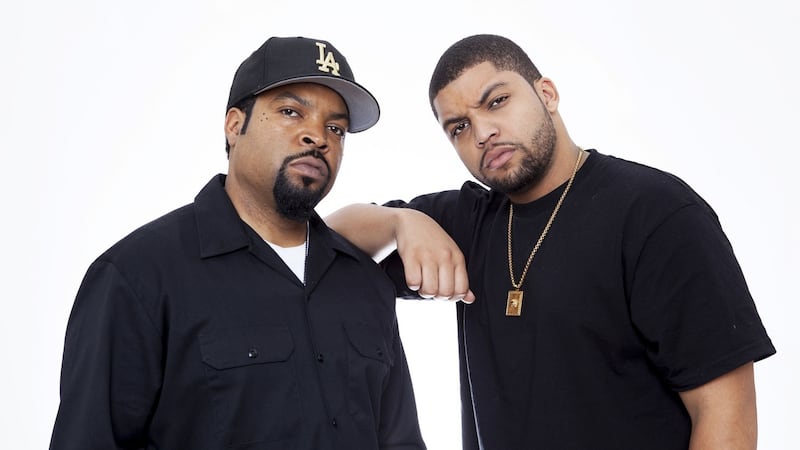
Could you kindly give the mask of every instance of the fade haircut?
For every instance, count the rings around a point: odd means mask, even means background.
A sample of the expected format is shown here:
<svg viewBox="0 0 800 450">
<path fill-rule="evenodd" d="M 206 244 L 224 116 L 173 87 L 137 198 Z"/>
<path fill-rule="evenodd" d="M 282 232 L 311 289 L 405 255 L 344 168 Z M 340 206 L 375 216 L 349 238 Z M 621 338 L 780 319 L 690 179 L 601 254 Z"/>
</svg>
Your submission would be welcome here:
<svg viewBox="0 0 800 450">
<path fill-rule="evenodd" d="M 484 62 L 491 62 L 497 70 L 516 72 L 528 81 L 531 86 L 543 76 L 539 71 L 524 50 L 511 40 L 502 36 L 487 34 L 478 34 L 460 40 L 447 49 L 440 58 L 433 72 L 429 87 L 429 101 L 434 114 L 438 117 L 432 101 L 443 88 L 456 79 L 466 70 Z"/>
</svg>

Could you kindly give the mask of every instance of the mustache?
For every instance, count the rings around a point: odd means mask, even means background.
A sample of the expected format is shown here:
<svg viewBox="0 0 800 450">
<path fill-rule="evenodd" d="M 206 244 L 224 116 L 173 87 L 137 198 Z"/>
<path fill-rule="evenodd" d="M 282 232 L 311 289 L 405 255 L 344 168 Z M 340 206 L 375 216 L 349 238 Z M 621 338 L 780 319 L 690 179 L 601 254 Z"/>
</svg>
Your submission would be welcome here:
<svg viewBox="0 0 800 450">
<path fill-rule="evenodd" d="M 496 142 L 491 144 L 485 149 L 481 155 L 480 163 L 480 167 L 484 167 L 486 155 L 490 152 L 495 148 L 501 146 L 507 146 L 512 147 L 517 150 L 526 148 L 524 146 L 518 143 L 512 142 Z"/>
<path fill-rule="evenodd" d="M 282 163 L 281 170 L 285 169 L 288 165 L 288 164 L 297 159 L 310 156 L 323 162 L 325 165 L 329 174 L 331 169 L 329 164 L 327 160 L 324 156 L 319 150 L 315 149 L 311 149 L 306 151 L 299 153 L 287 156 Z"/>
</svg>

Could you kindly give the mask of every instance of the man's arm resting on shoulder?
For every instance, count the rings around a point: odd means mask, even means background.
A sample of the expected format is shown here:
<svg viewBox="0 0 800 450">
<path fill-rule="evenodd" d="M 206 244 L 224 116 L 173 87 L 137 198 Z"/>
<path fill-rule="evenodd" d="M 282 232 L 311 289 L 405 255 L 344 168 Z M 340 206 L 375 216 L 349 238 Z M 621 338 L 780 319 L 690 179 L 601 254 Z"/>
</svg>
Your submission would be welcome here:
<svg viewBox="0 0 800 450">
<path fill-rule="evenodd" d="M 730 450 L 755 450 L 757 441 L 757 418 L 753 363 L 748 363 L 696 388 L 679 393 L 681 398 L 691 418 L 692 428 L 689 450 L 723 449 Z"/>
<path fill-rule="evenodd" d="M 398 253 L 403 261 L 407 285 L 424 296 L 460 300 L 470 303 L 474 300 L 474 294 L 469 290 L 466 266 L 463 254 L 449 235 L 431 218 L 422 212 L 407 208 L 396 208 L 367 204 L 353 204 L 340 209 L 325 218 L 327 225 L 349 240 L 360 249 L 373 256 L 389 246 L 396 244 Z"/>
<path fill-rule="evenodd" d="M 340 209 L 327 216 L 325 220 L 326 224 L 369 255 L 374 256 L 386 248 L 395 244 L 396 224 L 403 211 L 399 209 L 380 206 L 373 204 L 351 204 Z"/>
</svg>

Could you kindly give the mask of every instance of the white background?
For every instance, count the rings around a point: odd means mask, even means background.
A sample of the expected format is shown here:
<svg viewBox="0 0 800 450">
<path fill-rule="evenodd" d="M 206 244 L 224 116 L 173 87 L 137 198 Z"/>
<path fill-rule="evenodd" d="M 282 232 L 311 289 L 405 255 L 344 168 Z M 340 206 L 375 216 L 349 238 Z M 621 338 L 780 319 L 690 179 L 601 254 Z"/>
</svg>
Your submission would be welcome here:
<svg viewBox="0 0 800 450">
<path fill-rule="evenodd" d="M 222 128 L 229 83 L 238 64 L 271 35 L 300 35 L 330 40 L 348 57 L 358 80 L 374 93 L 382 106 L 382 121 L 366 133 L 349 135 L 344 163 L 334 190 L 317 209 L 324 215 L 349 202 L 379 202 L 457 186 L 469 177 L 434 120 L 427 102 L 427 80 L 442 50 L 466 35 L 485 32 L 504 34 L 524 46 L 544 74 L 554 80 L 561 94 L 561 113 L 577 144 L 672 171 L 688 182 L 714 206 L 735 249 L 778 355 L 756 364 L 761 449 L 799 448 L 797 406 L 800 401 L 798 306 L 798 182 L 794 167 L 800 102 L 798 51 L 800 17 L 792 1 L 684 0 L 665 2 L 610 0 L 412 2 L 300 1 L 37 1 L 0 6 L 0 128 L 5 174 L 0 178 L 3 209 L 0 332 L 3 380 L 0 395 L 0 447 L 11 449 L 46 449 L 58 404 L 58 384 L 64 331 L 74 296 L 86 268 L 98 254 L 139 225 L 188 202 L 215 173 L 227 171 Z M 459 448 L 458 364 L 452 303 L 406 302 L 398 305 L 402 333 L 414 378 L 423 433 L 432 450 Z"/>
</svg>

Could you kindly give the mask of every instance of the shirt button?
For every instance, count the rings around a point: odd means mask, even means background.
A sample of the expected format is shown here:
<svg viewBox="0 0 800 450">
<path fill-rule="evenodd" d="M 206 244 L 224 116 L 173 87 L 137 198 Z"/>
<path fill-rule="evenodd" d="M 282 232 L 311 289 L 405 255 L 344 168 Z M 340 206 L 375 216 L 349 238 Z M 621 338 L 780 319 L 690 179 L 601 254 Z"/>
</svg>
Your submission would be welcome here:
<svg viewBox="0 0 800 450">
<path fill-rule="evenodd" d="M 335 429 L 338 425 L 336 419 L 337 418 L 333 418 L 331 422 L 331 424 Z"/>
<path fill-rule="evenodd" d="M 323 354 L 319 353 L 316 357 L 317 361 L 321 363 L 324 361 L 324 358 Z"/>
<path fill-rule="evenodd" d="M 377 355 L 379 356 L 383 356 L 383 351 L 379 346 L 376 350 Z"/>
<path fill-rule="evenodd" d="M 258 351 L 255 349 L 250 349 L 248 352 L 248 358 L 255 359 L 253 358 L 257 358 L 258 354 Z"/>
</svg>

